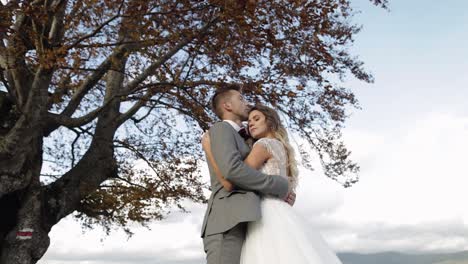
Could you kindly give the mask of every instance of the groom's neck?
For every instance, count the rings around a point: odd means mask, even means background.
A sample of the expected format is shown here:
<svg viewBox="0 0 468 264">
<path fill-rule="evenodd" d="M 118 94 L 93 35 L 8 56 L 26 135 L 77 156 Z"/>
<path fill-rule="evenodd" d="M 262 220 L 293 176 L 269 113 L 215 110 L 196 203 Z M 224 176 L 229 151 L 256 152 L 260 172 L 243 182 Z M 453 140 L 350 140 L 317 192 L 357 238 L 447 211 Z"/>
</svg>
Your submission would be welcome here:
<svg viewBox="0 0 468 264">
<path fill-rule="evenodd" d="M 234 122 L 241 127 L 242 127 L 242 123 L 241 118 L 234 115 L 230 115 L 228 114 L 223 117 L 223 120 L 229 120 Z"/>
</svg>

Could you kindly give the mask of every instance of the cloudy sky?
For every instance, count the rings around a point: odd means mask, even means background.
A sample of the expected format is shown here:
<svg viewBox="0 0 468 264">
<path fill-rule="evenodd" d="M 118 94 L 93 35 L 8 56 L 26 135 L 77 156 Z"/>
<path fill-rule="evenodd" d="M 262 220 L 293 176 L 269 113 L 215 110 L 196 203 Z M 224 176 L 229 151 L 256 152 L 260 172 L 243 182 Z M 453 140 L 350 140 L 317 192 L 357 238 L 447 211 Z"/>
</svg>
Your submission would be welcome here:
<svg viewBox="0 0 468 264">
<path fill-rule="evenodd" d="M 338 252 L 374 252 L 394 250 L 405 252 L 445 252 L 468 250 L 468 208 L 464 203 L 468 198 L 468 174 L 465 167 L 468 147 L 468 109 L 465 104 L 468 94 L 466 71 L 468 67 L 468 18 L 466 14 L 468 2 L 461 0 L 441 1 L 405 0 L 390 0 L 391 13 L 372 6 L 365 0 L 353 0 L 354 5 L 363 12 L 357 15 L 355 21 L 364 25 L 362 32 L 357 36 L 353 51 L 364 60 L 376 79 L 374 84 L 365 84 L 351 80 L 345 84 L 356 93 L 363 109 L 353 111 L 344 131 L 344 138 L 354 158 L 361 166 L 360 183 L 349 189 L 344 189 L 324 176 L 319 168 L 314 171 L 301 170 L 301 183 L 295 208 L 309 222 L 311 227 L 319 230 L 332 248 Z M 135 235 L 129 240 L 121 232 L 115 232 L 107 238 L 99 229 L 83 233 L 79 225 L 71 219 L 64 219 L 51 232 L 51 245 L 40 264 L 96 264 L 163 263 L 180 264 L 203 263 L 204 254 L 199 234 L 205 205 L 188 204 L 191 214 L 174 213 L 165 220 L 151 224 L 151 230 L 135 228 Z"/>
</svg>

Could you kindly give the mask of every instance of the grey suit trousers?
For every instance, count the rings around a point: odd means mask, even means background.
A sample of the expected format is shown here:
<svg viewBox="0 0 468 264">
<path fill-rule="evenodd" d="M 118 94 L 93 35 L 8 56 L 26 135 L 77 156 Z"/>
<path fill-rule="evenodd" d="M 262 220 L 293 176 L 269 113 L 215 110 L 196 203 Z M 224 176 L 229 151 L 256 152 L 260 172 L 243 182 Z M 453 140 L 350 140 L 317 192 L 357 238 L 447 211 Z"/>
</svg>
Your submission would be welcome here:
<svg viewBox="0 0 468 264">
<path fill-rule="evenodd" d="M 208 235 L 203 238 L 203 242 L 207 260 L 207 264 L 240 264 L 241 249 L 245 239 L 247 224 L 247 222 L 241 222 L 231 229 L 223 233 Z"/>
</svg>

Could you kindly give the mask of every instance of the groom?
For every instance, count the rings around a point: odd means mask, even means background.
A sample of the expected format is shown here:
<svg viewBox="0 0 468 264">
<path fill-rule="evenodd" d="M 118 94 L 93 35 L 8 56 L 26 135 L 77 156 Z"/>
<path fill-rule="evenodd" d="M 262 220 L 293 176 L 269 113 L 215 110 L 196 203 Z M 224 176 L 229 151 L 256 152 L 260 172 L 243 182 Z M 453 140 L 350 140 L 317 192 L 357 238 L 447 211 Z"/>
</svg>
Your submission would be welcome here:
<svg viewBox="0 0 468 264">
<path fill-rule="evenodd" d="M 212 153 L 221 172 L 225 178 L 237 187 L 230 192 L 226 191 L 218 180 L 211 164 L 208 164 L 211 178 L 211 194 L 202 227 L 202 236 L 208 264 L 239 264 L 242 246 L 245 238 L 247 222 L 259 220 L 261 216 L 260 199 L 257 193 L 273 195 L 283 199 L 291 205 L 295 203 L 295 194 L 289 191 L 290 185 L 287 179 L 280 176 L 264 174 L 247 166 L 242 160 L 249 154 L 250 149 L 238 132 L 241 130 L 242 122 L 248 120 L 249 107 L 237 86 L 228 86 L 218 89 L 212 99 L 212 106 L 215 113 L 223 122 L 216 123 L 209 131 Z"/>
</svg>

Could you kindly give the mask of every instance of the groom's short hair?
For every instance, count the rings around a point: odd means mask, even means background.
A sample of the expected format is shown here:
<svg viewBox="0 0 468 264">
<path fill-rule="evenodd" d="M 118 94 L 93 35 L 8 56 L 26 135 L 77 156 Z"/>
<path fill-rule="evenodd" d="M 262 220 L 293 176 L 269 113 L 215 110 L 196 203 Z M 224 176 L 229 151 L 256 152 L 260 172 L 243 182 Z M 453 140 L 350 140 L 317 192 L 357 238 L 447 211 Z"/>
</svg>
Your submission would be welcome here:
<svg viewBox="0 0 468 264">
<path fill-rule="evenodd" d="M 227 84 L 217 89 L 211 100 L 213 113 L 214 112 L 220 119 L 223 119 L 223 114 L 224 112 L 222 107 L 221 106 L 223 101 L 229 99 L 231 95 L 231 91 L 237 91 L 241 92 L 242 90 L 240 85 L 236 84 Z"/>
</svg>

